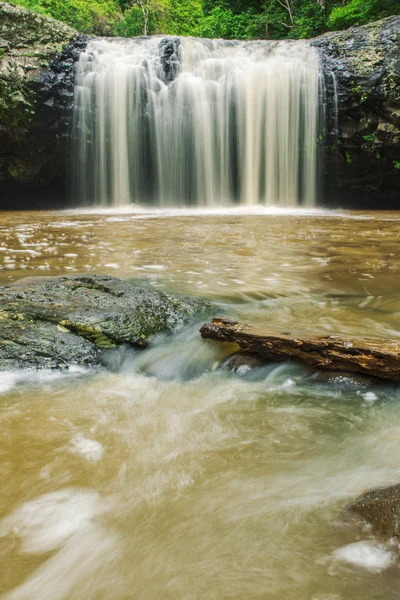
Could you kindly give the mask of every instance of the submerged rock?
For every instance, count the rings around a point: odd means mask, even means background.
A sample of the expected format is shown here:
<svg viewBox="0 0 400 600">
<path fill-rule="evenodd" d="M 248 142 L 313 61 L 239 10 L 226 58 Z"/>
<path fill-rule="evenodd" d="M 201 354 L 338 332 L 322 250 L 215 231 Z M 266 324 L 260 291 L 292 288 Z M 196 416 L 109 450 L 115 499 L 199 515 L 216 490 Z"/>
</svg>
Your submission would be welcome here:
<svg viewBox="0 0 400 600">
<path fill-rule="evenodd" d="M 206 302 L 186 297 L 174 296 L 106 275 L 78 275 L 69 277 L 37 277 L 23 279 L 0 289 L 0 370 L 23 368 L 62 368 L 72 363 L 87 366 L 101 364 L 103 351 L 126 345 L 138 347 L 146 346 L 148 337 L 158 332 L 171 330 L 180 324 L 193 318 L 196 314 L 209 311 L 210 305 Z"/>
<path fill-rule="evenodd" d="M 366 521 L 372 526 L 375 533 L 387 539 L 400 536 L 400 485 L 396 485 L 390 487 L 377 489 L 369 491 L 364 494 L 353 504 L 348 507 L 348 512 L 353 515 L 356 515 Z"/>
<path fill-rule="evenodd" d="M 309 381 L 326 384 L 330 384 L 350 389 L 365 389 L 378 384 L 382 385 L 382 381 L 376 378 L 365 375 L 343 371 L 318 371 L 308 376 L 307 379 Z"/>
<path fill-rule="evenodd" d="M 240 376 L 246 375 L 252 371 L 265 367 L 268 363 L 255 353 L 243 351 L 241 352 L 237 352 L 229 356 L 221 363 L 220 367 Z"/>
</svg>

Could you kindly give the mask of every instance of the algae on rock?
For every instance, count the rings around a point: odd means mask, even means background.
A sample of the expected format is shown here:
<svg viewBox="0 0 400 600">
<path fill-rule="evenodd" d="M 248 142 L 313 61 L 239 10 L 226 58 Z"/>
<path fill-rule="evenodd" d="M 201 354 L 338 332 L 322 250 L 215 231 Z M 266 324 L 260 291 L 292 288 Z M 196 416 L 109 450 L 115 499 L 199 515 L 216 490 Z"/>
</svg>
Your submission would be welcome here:
<svg viewBox="0 0 400 600">
<path fill-rule="evenodd" d="M 76 275 L 69 277 L 35 277 L 23 279 L 0 289 L 0 370 L 20 368 L 59 368 L 74 364 L 88 366 L 101 364 L 104 351 L 127 345 L 139 348 L 145 346 L 149 337 L 159 332 L 168 331 L 200 314 L 207 314 L 211 308 L 207 302 L 187 297 L 173 296 L 129 282 L 105 275 Z"/>
</svg>

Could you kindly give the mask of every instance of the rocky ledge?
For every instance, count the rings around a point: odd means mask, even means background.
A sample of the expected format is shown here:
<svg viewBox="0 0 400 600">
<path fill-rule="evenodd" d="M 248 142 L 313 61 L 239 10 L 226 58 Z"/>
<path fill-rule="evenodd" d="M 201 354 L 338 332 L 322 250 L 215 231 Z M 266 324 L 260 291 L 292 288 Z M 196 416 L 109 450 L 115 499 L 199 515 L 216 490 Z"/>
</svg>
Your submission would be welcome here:
<svg viewBox="0 0 400 600">
<path fill-rule="evenodd" d="M 394 16 L 368 25 L 337 32 L 331 32 L 310 41 L 319 51 L 323 69 L 325 85 L 325 98 L 321 99 L 326 108 L 325 114 L 321 115 L 324 125 L 320 138 L 321 156 L 323 167 L 321 198 L 324 203 L 334 206 L 361 208 L 399 208 L 400 182 L 400 16 Z"/>
<path fill-rule="evenodd" d="M 181 296 L 173 296 L 127 281 L 104 275 L 77 275 L 70 277 L 43 277 L 25 278 L 0 289 L 0 370 L 28 368 L 64 368 L 72 364 L 94 366 L 103 363 L 105 351 L 128 345 L 139 348 L 147 345 L 148 337 L 158 332 L 170 330 L 202 313 L 209 312 L 210 305 L 203 301 Z"/>
<path fill-rule="evenodd" d="M 63 202 L 64 198 L 68 168 L 68 138 L 74 94 L 74 65 L 86 44 L 86 39 L 73 29 L 62 23 L 23 8 L 0 2 L 0 185 L 2 200 L 2 208 L 32 208 L 43 205 L 47 196 L 52 199 L 53 207 L 56 200 Z"/>
</svg>

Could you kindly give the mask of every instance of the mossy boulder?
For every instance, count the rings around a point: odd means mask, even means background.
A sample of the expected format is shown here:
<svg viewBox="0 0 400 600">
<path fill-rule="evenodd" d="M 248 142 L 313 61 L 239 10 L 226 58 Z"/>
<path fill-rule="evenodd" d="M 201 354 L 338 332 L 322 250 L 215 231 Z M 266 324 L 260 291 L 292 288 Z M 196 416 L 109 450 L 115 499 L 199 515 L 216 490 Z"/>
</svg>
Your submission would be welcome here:
<svg viewBox="0 0 400 600">
<path fill-rule="evenodd" d="M 43 277 L 25 278 L 0 289 L 0 371 L 19 368 L 62 368 L 72 364 L 87 366 L 101 364 L 105 350 L 116 349 L 126 345 L 138 348 L 146 346 L 150 336 L 159 332 L 171 330 L 198 315 L 209 312 L 210 306 L 207 302 L 186 297 L 169 295 L 135 283 L 103 275 L 78 275 L 70 277 Z"/>
<path fill-rule="evenodd" d="M 320 141 L 325 151 L 323 201 L 338 206 L 361 208 L 399 208 L 400 186 L 400 16 L 394 16 L 360 27 L 354 27 L 344 31 L 328 33 L 310 42 L 319 50 L 322 63 L 325 83 L 326 127 Z"/>
</svg>

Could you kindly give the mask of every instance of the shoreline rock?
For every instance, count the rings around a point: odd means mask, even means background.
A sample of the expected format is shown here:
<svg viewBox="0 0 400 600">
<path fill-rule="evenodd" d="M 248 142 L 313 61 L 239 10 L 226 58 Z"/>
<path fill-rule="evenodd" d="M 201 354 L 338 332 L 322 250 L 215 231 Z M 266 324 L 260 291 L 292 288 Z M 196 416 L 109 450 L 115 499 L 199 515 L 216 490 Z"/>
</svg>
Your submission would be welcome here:
<svg viewBox="0 0 400 600">
<path fill-rule="evenodd" d="M 0 371 L 31 368 L 64 368 L 72 364 L 91 366 L 102 364 L 104 351 L 118 348 L 126 345 L 138 348 L 146 347 L 149 336 L 164 331 L 170 331 L 200 314 L 210 312 L 211 305 L 204 301 L 183 296 L 171 295 L 127 281 L 104 275 L 77 275 L 69 277 L 32 277 L 19 280 L 0 289 Z"/>
</svg>

